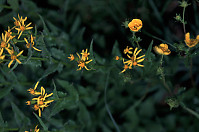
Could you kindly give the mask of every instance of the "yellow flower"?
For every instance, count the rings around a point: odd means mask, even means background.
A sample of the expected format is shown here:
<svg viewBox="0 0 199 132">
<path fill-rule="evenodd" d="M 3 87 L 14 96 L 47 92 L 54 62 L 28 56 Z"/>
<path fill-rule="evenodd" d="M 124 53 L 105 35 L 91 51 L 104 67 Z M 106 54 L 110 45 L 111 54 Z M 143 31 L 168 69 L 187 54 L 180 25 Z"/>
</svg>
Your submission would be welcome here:
<svg viewBox="0 0 199 132">
<path fill-rule="evenodd" d="M 6 55 L 2 55 L 3 53 L 3 48 L 1 48 L 0 51 L 0 60 L 4 60 L 5 56 Z"/>
<path fill-rule="evenodd" d="M 197 45 L 199 41 L 199 35 L 197 35 L 196 39 L 190 39 L 190 33 L 189 32 L 185 34 L 185 40 L 184 40 L 187 46 L 189 47 L 193 47 Z"/>
<path fill-rule="evenodd" d="M 20 23 L 24 23 L 27 19 L 27 18 L 26 16 L 23 20 L 22 16 L 20 17 L 18 13 L 18 21 L 14 16 L 13 19 L 15 20 L 14 25 L 18 27 L 20 26 Z"/>
<path fill-rule="evenodd" d="M 82 60 L 84 61 L 88 60 L 88 56 L 91 54 L 87 52 L 87 48 L 85 51 L 83 49 L 81 53 L 80 53 L 82 56 Z"/>
<path fill-rule="evenodd" d="M 71 60 L 69 61 L 73 61 L 75 58 L 73 54 L 70 54 L 70 57 L 67 57 Z"/>
<path fill-rule="evenodd" d="M 117 56 L 116 55 L 115 60 L 119 60 L 120 58 L 121 57 Z"/>
<path fill-rule="evenodd" d="M 84 68 L 87 70 L 91 70 L 87 68 L 86 64 L 90 63 L 92 60 L 93 59 L 86 61 L 84 60 L 85 58 L 84 59 L 80 57 L 80 56 L 77 52 L 78 58 L 79 56 L 78 65 L 79 69 L 76 70 L 82 70 L 80 69 Z"/>
<path fill-rule="evenodd" d="M 126 53 L 131 54 L 132 54 L 132 51 L 129 51 L 133 49 L 134 48 L 130 47 L 128 49 L 128 45 L 125 50 L 124 48 L 124 52 L 123 50 L 124 54 L 128 54 Z"/>
<path fill-rule="evenodd" d="M 161 44 L 158 46 L 156 46 L 153 48 L 156 53 L 162 55 L 168 55 L 172 52 L 168 49 L 168 45 L 166 44 Z"/>
<path fill-rule="evenodd" d="M 30 44 L 26 38 L 24 38 L 24 39 L 26 43 L 26 47 L 29 48 L 31 47 L 37 51 L 42 51 L 40 50 L 35 47 L 34 46 L 35 42 L 34 44 L 34 39 L 31 33 L 31 40 Z"/>
<path fill-rule="evenodd" d="M 34 132 L 39 132 L 39 129 L 36 127 L 39 125 L 37 125 L 34 130 Z M 27 131 L 24 132 L 29 132 L 30 131 Z M 31 132 L 33 131 L 31 130 L 30 132 Z"/>
<path fill-rule="evenodd" d="M 18 15 L 19 19 L 19 22 L 17 19 L 18 23 L 16 24 L 20 26 L 17 26 L 20 28 L 14 28 L 18 31 L 19 37 L 18 35 L 18 40 L 22 34 L 25 30 L 29 30 L 33 28 L 34 27 L 28 27 L 31 25 L 31 21 L 29 24 L 25 25 L 24 23 L 27 19 L 27 17 L 24 18 L 26 19 L 22 19 L 22 16 L 21 19 Z M 15 19 L 15 21 L 16 21 L 16 20 Z"/>
<path fill-rule="evenodd" d="M 14 60 L 16 60 L 20 65 L 21 63 L 22 62 L 18 60 L 20 59 L 16 58 L 21 55 L 23 52 L 22 50 L 19 54 L 15 55 L 15 53 L 12 47 L 12 50 L 7 50 L 8 52 L 11 56 L 11 60 L 8 65 L 8 68 L 10 68 L 10 67 Z"/>
<path fill-rule="evenodd" d="M 137 57 L 137 56 L 142 50 L 143 49 L 138 50 L 137 46 L 135 50 L 134 51 L 134 52 L 132 56 L 129 56 L 127 53 L 127 55 L 130 60 L 129 60 L 125 62 L 124 60 L 124 64 L 126 64 L 130 66 L 128 67 L 137 66 L 143 67 L 145 66 L 137 63 L 139 63 L 143 61 L 144 61 L 145 58 L 142 58 L 146 55 L 144 55 Z"/>
<path fill-rule="evenodd" d="M 48 107 L 48 104 L 54 101 L 55 100 L 47 100 L 45 99 L 53 95 L 53 93 L 48 94 L 44 92 L 46 91 L 45 90 L 44 87 L 41 87 L 41 95 L 39 97 L 31 99 L 34 101 L 35 99 L 37 101 L 37 105 L 36 103 L 33 108 L 36 112 L 38 109 L 39 117 L 41 117 L 41 108 L 43 112 L 44 107 Z"/>
<path fill-rule="evenodd" d="M 38 81 L 35 86 L 34 89 L 31 88 L 26 91 L 29 91 L 30 94 L 35 95 L 40 95 L 42 93 L 40 92 L 35 91 L 39 83 L 39 81 Z"/>
<path fill-rule="evenodd" d="M 12 33 L 10 27 L 8 25 L 8 31 L 5 31 L 6 34 L 5 35 L 6 37 L 12 40 L 15 36 L 12 36 Z"/>
<path fill-rule="evenodd" d="M 132 69 L 132 67 L 126 64 L 124 64 L 124 68 L 123 71 L 119 72 L 122 73 L 124 72 L 128 69 Z M 124 62 L 124 61 L 123 60 L 123 62 Z"/>
<path fill-rule="evenodd" d="M 139 19 L 133 19 L 128 25 L 128 26 L 132 31 L 137 32 L 142 28 L 142 24 L 143 25 L 141 20 Z"/>
<path fill-rule="evenodd" d="M 0 48 L 4 49 L 3 50 L 6 49 L 8 52 L 10 45 L 9 43 L 10 39 L 9 37 L 7 40 L 7 35 L 4 35 L 2 32 L 2 38 Z M 3 52 L 4 51 L 2 51 L 2 52 Z"/>
</svg>

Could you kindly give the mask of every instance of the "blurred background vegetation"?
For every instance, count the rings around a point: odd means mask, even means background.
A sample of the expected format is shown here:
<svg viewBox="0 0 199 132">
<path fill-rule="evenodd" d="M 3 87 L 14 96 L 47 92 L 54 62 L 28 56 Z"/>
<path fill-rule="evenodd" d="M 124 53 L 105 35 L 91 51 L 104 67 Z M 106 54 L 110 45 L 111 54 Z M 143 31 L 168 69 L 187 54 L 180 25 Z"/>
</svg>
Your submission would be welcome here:
<svg viewBox="0 0 199 132">
<path fill-rule="evenodd" d="M 11 128 L 20 128 L 12 131 L 24 131 L 34 127 L 38 124 L 40 129 L 44 130 L 33 113 L 33 109 L 24 103 L 32 98 L 26 90 L 32 87 L 40 79 L 40 85 L 44 86 L 49 93 L 54 92 L 54 99 L 58 97 L 64 100 L 54 102 L 42 112 L 42 120 L 49 131 L 70 132 L 115 132 L 116 129 L 106 110 L 104 99 L 104 91 L 107 83 L 107 104 L 121 132 L 199 132 L 198 119 L 180 107 L 171 110 L 165 101 L 169 96 L 160 78 L 156 73 L 159 65 L 160 56 L 156 55 L 151 51 L 147 62 L 145 68 L 136 68 L 123 74 L 118 74 L 122 69 L 122 64 L 115 62 L 113 58 L 117 55 L 121 55 L 125 47 L 132 45 L 130 40 L 132 36 L 131 32 L 122 25 L 124 21 L 136 18 L 141 19 L 143 23 L 143 27 L 141 31 L 136 34 L 143 40 L 139 43 L 143 50 L 145 54 L 151 42 L 153 39 L 153 46 L 158 45 L 163 42 L 168 42 L 172 44 L 181 42 L 184 43 L 184 35 L 182 24 L 173 19 L 178 14 L 182 14 L 183 9 L 176 0 L 78 0 L 0 0 L 0 29 L 2 33 L 8 26 L 12 26 L 14 21 L 12 17 L 17 17 L 18 12 L 22 16 L 27 16 L 29 21 L 37 28 L 37 48 L 42 49 L 42 53 L 33 51 L 33 56 L 44 58 L 45 61 L 41 60 L 31 59 L 25 64 L 19 65 L 12 71 L 7 68 L 7 64 L 1 64 L 0 68 L 1 72 L 0 77 L 0 130 L 5 131 Z M 186 105 L 197 112 L 199 112 L 199 96 L 198 92 L 199 78 L 198 72 L 199 72 L 198 52 L 194 51 L 192 73 L 194 84 L 192 83 L 190 75 L 190 62 L 186 57 L 185 51 L 175 52 L 174 48 L 170 47 L 172 53 L 164 58 L 164 65 L 167 84 L 171 87 L 173 94 L 179 95 Z M 75 53 L 87 48 L 92 50 L 93 46 L 93 52 L 96 63 L 93 67 L 97 70 L 85 71 L 76 71 L 77 67 L 75 63 L 70 62 L 67 58 L 70 53 Z M 191 5 L 186 8 L 185 17 L 187 22 L 186 26 L 186 30 L 194 36 L 199 35 L 199 2 L 195 0 L 190 0 Z M 161 39 L 156 39 L 151 36 L 155 36 Z M 24 52 L 24 57 L 29 52 Z M 90 45 L 93 39 L 93 45 Z"/>
</svg>

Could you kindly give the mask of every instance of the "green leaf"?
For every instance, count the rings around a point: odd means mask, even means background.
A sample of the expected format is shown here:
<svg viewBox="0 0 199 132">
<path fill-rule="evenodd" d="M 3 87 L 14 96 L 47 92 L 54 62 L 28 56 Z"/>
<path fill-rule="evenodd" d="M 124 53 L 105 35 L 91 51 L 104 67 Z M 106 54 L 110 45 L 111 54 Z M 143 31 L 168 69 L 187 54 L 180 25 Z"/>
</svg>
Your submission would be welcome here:
<svg viewBox="0 0 199 132">
<path fill-rule="evenodd" d="M 117 41 L 116 40 L 112 49 L 112 55 L 115 56 L 121 56 L 121 53 L 119 49 L 119 45 Z"/>
<path fill-rule="evenodd" d="M 3 127 L 7 127 L 7 122 L 4 122 L 1 112 L 0 113 L 0 128 Z"/>
<path fill-rule="evenodd" d="M 84 106 L 81 102 L 79 105 L 79 111 L 77 115 L 78 116 L 78 120 L 83 124 L 83 128 L 85 125 L 85 127 L 90 128 L 91 126 L 91 118 L 89 113 L 86 107 L 85 108 L 85 104 Z"/>
<path fill-rule="evenodd" d="M 100 93 L 96 91 L 91 88 L 84 88 L 83 86 L 79 85 L 78 88 L 79 95 L 81 98 L 86 104 L 86 105 L 90 106 L 96 103 L 98 100 Z"/>
<path fill-rule="evenodd" d="M 78 15 L 75 20 L 73 25 L 72 26 L 70 33 L 72 35 L 74 35 L 77 31 L 79 28 L 81 21 L 80 17 Z"/>
<path fill-rule="evenodd" d="M 0 99 L 7 95 L 9 92 L 10 94 L 10 90 L 11 92 L 12 87 L 6 87 L 2 89 L 1 87 L 0 94 Z"/>
<path fill-rule="evenodd" d="M 90 44 L 90 51 L 89 49 L 90 55 L 90 59 L 92 59 L 92 62 L 95 64 L 96 63 L 93 52 L 93 39 Z"/>
<path fill-rule="evenodd" d="M 41 44 L 42 48 L 41 46 L 42 50 L 42 54 L 43 58 L 45 58 L 49 59 L 49 62 L 53 61 L 52 60 L 51 55 L 46 46 L 46 44 L 44 40 L 44 36 L 42 32 L 41 35 L 38 39 L 37 42 Z"/>
<path fill-rule="evenodd" d="M 152 40 L 147 50 L 145 58 L 147 58 L 148 61 L 151 62 L 151 53 L 153 44 L 153 40 Z"/>
<path fill-rule="evenodd" d="M 7 0 L 8 3 L 14 11 L 17 11 L 19 8 L 19 4 L 18 0 Z"/>
<path fill-rule="evenodd" d="M 18 124 L 19 127 L 30 125 L 31 123 L 29 118 L 25 116 L 23 112 L 12 102 L 11 103 L 12 109 L 15 115 L 15 119 L 17 124 Z"/>
<path fill-rule="evenodd" d="M 40 18 L 43 24 L 44 31 L 43 29 L 43 31 L 45 35 L 49 35 L 49 31 L 43 18 L 39 13 L 38 15 Z"/>
<path fill-rule="evenodd" d="M 4 9 L 3 5 L 4 5 L 6 0 L 1 0 L 0 3 L 0 12 Z"/>
<path fill-rule="evenodd" d="M 44 131 L 48 131 L 48 127 L 46 126 L 38 115 L 33 112 L 33 113 L 39 121 L 44 130 Z"/>
<path fill-rule="evenodd" d="M 48 69 L 43 73 L 43 76 L 38 80 L 40 80 L 55 72 L 60 70 L 60 67 L 61 69 L 63 65 L 60 63 L 56 64 L 49 65 Z"/>
<path fill-rule="evenodd" d="M 62 94 L 62 97 L 59 96 L 59 101 L 58 99 L 52 109 L 50 117 L 51 116 L 52 116 L 56 114 L 65 109 L 71 110 L 72 109 L 76 108 L 79 100 L 79 96 L 77 91 L 76 90 L 73 85 L 69 84 L 69 82 L 62 80 L 57 80 L 57 83 L 68 93 L 66 94 Z"/>
<path fill-rule="evenodd" d="M 59 99 L 58 94 L 56 88 L 56 86 L 54 80 L 51 82 L 53 82 L 54 90 L 53 91 L 53 95 L 54 99 Z"/>
<path fill-rule="evenodd" d="M 64 124 L 64 129 L 65 131 L 63 132 L 67 131 L 65 132 L 77 132 L 80 130 L 78 128 L 80 127 L 73 121 L 70 120 Z"/>
</svg>

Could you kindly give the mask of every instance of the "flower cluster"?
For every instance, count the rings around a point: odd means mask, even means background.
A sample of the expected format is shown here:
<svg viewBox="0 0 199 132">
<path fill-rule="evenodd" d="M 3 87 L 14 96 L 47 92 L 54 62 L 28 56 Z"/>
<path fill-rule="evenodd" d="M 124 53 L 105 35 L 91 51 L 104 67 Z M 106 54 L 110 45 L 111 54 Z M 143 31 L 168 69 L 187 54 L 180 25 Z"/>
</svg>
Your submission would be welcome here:
<svg viewBox="0 0 199 132">
<path fill-rule="evenodd" d="M 3 62 L 6 57 L 10 57 L 10 61 L 8 65 L 9 69 L 15 60 L 17 62 L 20 64 L 21 64 L 21 61 L 18 59 L 23 52 L 23 50 L 20 51 L 17 46 L 16 46 L 18 42 L 22 42 L 22 40 L 18 40 L 22 37 L 23 34 L 23 41 L 27 42 L 26 43 L 25 47 L 26 46 L 27 48 L 31 48 L 30 47 L 38 51 L 42 51 L 34 47 L 34 41 L 35 37 L 33 37 L 31 32 L 27 30 L 31 30 L 33 27 L 29 26 L 31 25 L 31 21 L 30 23 L 26 25 L 25 22 L 27 21 L 27 17 L 24 18 L 18 14 L 18 18 L 13 17 L 14 21 L 14 25 L 11 29 L 8 25 L 8 29 L 4 32 L 6 33 L 2 33 L 0 40 L 0 61 Z"/>
<path fill-rule="evenodd" d="M 80 69 L 85 68 L 87 70 L 91 70 L 87 68 L 86 64 L 90 63 L 92 60 L 91 58 L 89 61 L 89 56 L 90 54 L 86 48 L 85 52 L 83 49 L 82 51 L 79 55 L 79 53 L 76 53 L 78 57 L 76 57 L 72 54 L 70 54 L 70 57 L 67 57 L 71 60 L 70 61 L 76 60 L 77 62 L 77 64 L 79 68 L 76 70 L 82 70 Z M 81 57 L 80 55 L 81 53 Z"/>
<path fill-rule="evenodd" d="M 120 72 L 122 73 L 126 71 L 128 69 L 132 69 L 132 66 L 136 67 L 134 66 L 144 67 L 144 65 L 138 64 L 143 61 L 144 61 L 145 58 L 142 58 L 146 55 L 142 55 L 138 57 L 137 58 L 138 54 L 142 51 L 142 49 L 138 50 L 137 46 L 134 51 L 135 52 L 131 51 L 134 49 L 132 47 L 128 47 L 128 46 L 124 49 L 123 53 L 127 55 L 128 59 L 129 60 L 127 60 L 123 58 L 122 61 L 123 59 L 124 69 Z M 115 60 L 119 60 L 120 57 L 118 56 L 116 56 Z"/>
<path fill-rule="evenodd" d="M 33 90 L 32 88 L 31 88 L 26 91 L 29 91 L 29 93 L 35 96 L 38 96 L 34 98 L 30 101 L 25 102 L 28 104 L 26 105 L 30 105 L 32 104 L 34 105 L 33 108 L 36 112 L 37 110 L 39 114 L 39 117 L 41 117 L 41 110 L 42 112 L 44 108 L 49 106 L 47 105 L 55 100 L 51 100 L 45 99 L 53 95 L 53 93 L 48 94 L 46 93 L 45 92 L 44 86 L 43 88 L 41 85 L 41 90 L 40 92 L 36 91 L 37 85 L 38 87 L 39 82 L 37 82 Z"/>
</svg>

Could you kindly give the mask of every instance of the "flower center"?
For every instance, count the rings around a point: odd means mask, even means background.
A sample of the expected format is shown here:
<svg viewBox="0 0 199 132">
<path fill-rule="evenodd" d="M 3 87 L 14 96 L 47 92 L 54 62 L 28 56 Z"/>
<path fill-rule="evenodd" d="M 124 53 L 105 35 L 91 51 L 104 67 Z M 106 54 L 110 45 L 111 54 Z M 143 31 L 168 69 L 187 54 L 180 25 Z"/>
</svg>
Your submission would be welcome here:
<svg viewBox="0 0 199 132">
<path fill-rule="evenodd" d="M 8 31 L 7 34 L 8 39 L 11 35 Z"/>
<path fill-rule="evenodd" d="M 16 26 L 20 26 L 19 21 L 15 21 L 14 23 Z"/>
<path fill-rule="evenodd" d="M 85 62 L 80 61 L 79 64 L 79 65 L 81 68 L 85 67 Z"/>
<path fill-rule="evenodd" d="M 30 48 L 30 44 L 32 48 L 34 46 L 29 43 L 27 43 L 26 46 L 28 48 Z"/>
<path fill-rule="evenodd" d="M 43 101 L 39 101 L 39 105 L 43 105 L 45 103 Z"/>
<path fill-rule="evenodd" d="M 124 68 L 125 70 L 129 68 L 129 66 L 128 65 L 124 65 Z"/>
<path fill-rule="evenodd" d="M 16 60 L 17 56 L 15 55 L 11 55 L 11 58 L 12 60 Z M 34 90 L 33 89 L 33 91 L 34 91 Z"/>
<path fill-rule="evenodd" d="M 137 64 L 137 62 L 133 62 L 133 66 L 136 66 Z"/>
<path fill-rule="evenodd" d="M 39 108 L 39 107 L 36 103 L 34 106 L 34 110 L 38 110 Z"/>
<path fill-rule="evenodd" d="M 6 42 L 2 41 L 1 43 L 1 47 L 4 48 L 6 47 Z"/>
<path fill-rule="evenodd" d="M 21 31 L 24 31 L 25 29 L 24 25 L 23 27 L 22 25 L 20 28 Z"/>
</svg>

